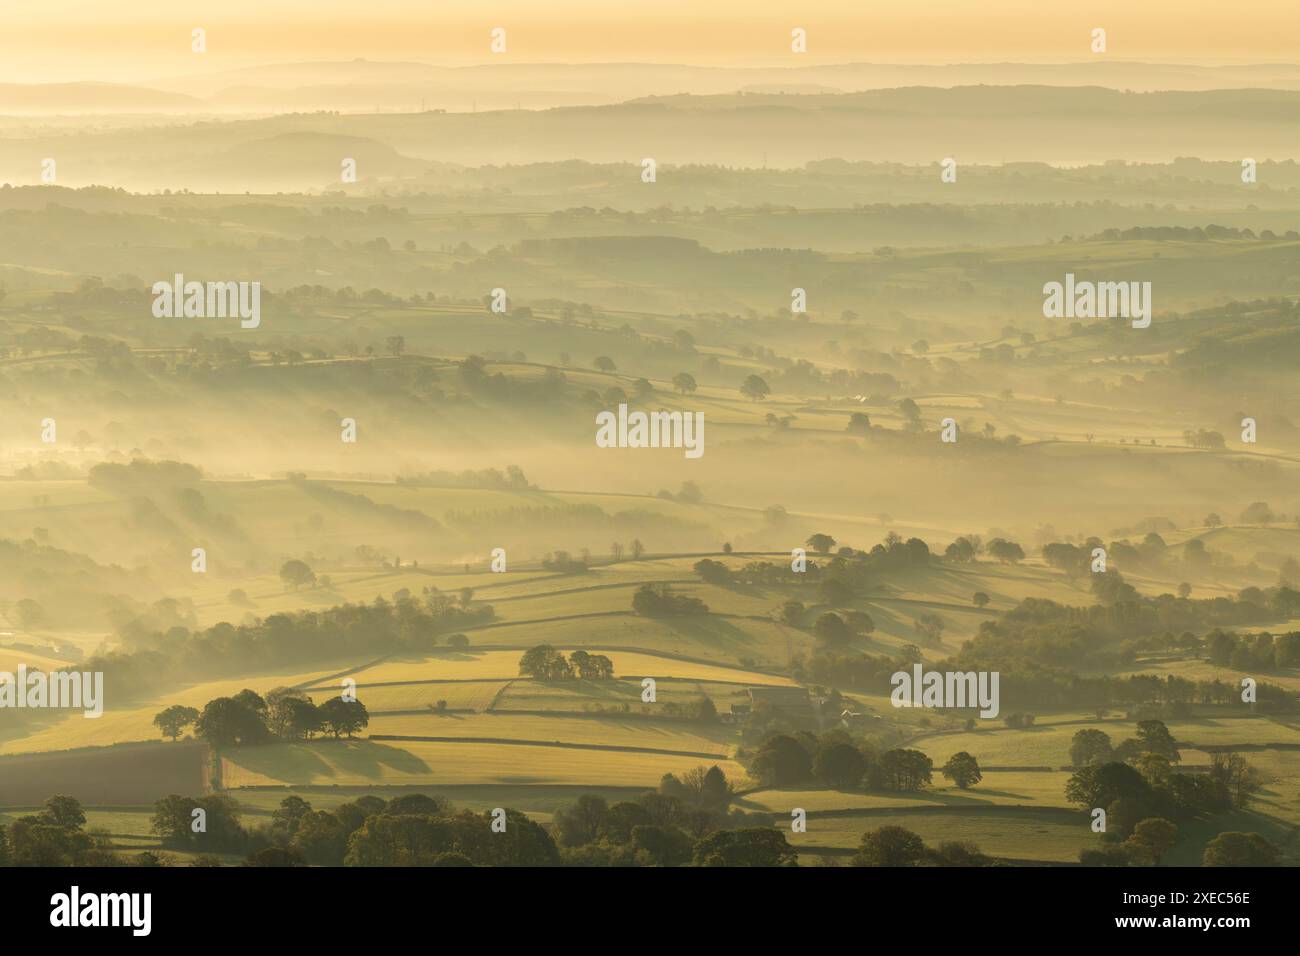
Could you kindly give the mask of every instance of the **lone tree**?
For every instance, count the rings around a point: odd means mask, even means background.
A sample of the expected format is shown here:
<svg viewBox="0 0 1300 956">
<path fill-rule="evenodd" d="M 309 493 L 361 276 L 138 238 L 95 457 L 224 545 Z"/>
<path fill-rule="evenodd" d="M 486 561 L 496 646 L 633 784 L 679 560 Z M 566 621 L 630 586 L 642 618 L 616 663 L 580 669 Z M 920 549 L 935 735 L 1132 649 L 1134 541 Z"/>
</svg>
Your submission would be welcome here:
<svg viewBox="0 0 1300 956">
<path fill-rule="evenodd" d="M 1130 854 L 1152 865 L 1157 865 L 1178 840 L 1178 828 L 1171 822 L 1163 818 L 1153 817 L 1144 819 L 1135 826 L 1131 835 L 1124 841 L 1123 846 Z"/>
<path fill-rule="evenodd" d="M 291 559 L 283 564 L 279 572 L 282 581 L 286 587 L 297 590 L 303 586 L 315 584 L 316 576 L 313 570 L 303 561 L 296 559 Z"/>
<path fill-rule="evenodd" d="M 852 637 L 852 633 L 841 617 L 834 613 L 828 612 L 819 616 L 814 625 L 814 631 L 818 638 L 828 645 L 837 645 L 845 643 Z"/>
<path fill-rule="evenodd" d="M 764 379 L 757 375 L 751 374 L 745 378 L 740 387 L 741 394 L 753 401 L 763 401 L 770 393 L 770 388 Z"/>
<path fill-rule="evenodd" d="M 158 727 L 164 736 L 171 737 L 173 741 L 177 740 L 185 727 L 195 724 L 200 716 L 200 712 L 196 708 L 180 705 L 173 705 L 158 713 L 153 720 L 154 725 Z"/>
<path fill-rule="evenodd" d="M 689 372 L 681 372 L 672 377 L 672 385 L 681 395 L 690 394 L 696 391 L 698 386 L 694 377 Z"/>
<path fill-rule="evenodd" d="M 983 608 L 990 603 L 990 598 L 987 593 L 981 591 L 973 593 L 972 597 L 972 603 L 978 608 Z"/>
<path fill-rule="evenodd" d="M 1113 759 L 1113 747 L 1109 736 L 1103 731 L 1090 728 L 1078 731 L 1073 736 L 1069 752 L 1072 766 L 1077 767 L 1097 766 L 1109 762 Z"/>
<path fill-rule="evenodd" d="M 815 533 L 806 540 L 805 545 L 818 553 L 827 554 L 834 547 L 836 542 L 834 538 L 829 535 L 821 533 Z"/>
<path fill-rule="evenodd" d="M 963 751 L 953 754 L 942 768 L 943 775 L 954 782 L 961 789 L 967 789 L 981 781 L 982 777 L 976 758 L 967 752 Z"/>
<path fill-rule="evenodd" d="M 985 549 L 987 553 L 1001 563 L 1008 564 L 1014 564 L 1025 558 L 1025 554 L 1022 548 L 1018 543 L 1007 541 L 1001 538 L 994 538 L 986 544 Z"/>
<path fill-rule="evenodd" d="M 944 621 L 939 615 L 927 612 L 913 621 L 916 632 L 931 643 L 939 643 L 946 625 Z"/>
<path fill-rule="evenodd" d="M 344 700 L 341 696 L 326 701 L 318 708 L 322 724 L 333 733 L 336 739 L 344 733 L 350 738 L 369 724 L 369 713 L 360 700 Z"/>
</svg>

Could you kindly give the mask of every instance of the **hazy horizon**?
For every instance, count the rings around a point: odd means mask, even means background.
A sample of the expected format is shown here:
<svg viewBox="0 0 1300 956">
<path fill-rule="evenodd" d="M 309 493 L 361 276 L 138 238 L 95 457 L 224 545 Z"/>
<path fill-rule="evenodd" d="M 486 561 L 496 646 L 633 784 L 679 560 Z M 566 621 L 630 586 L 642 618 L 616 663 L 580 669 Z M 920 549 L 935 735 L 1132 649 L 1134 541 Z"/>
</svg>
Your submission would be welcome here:
<svg viewBox="0 0 1300 956">
<path fill-rule="evenodd" d="M 1043 5 L 1016 0 L 993 9 L 953 0 L 928 3 L 925 30 L 917 31 L 913 12 L 906 8 L 865 9 L 847 0 L 813 0 L 788 13 L 753 12 L 743 0 L 718 0 L 702 16 L 699 5 L 680 0 L 619 8 L 591 0 L 564 0 L 540 8 L 523 0 L 501 0 L 488 8 L 468 0 L 447 0 L 433 9 L 404 0 L 377 0 L 358 6 L 346 0 L 266 3 L 232 0 L 213 10 L 154 0 L 135 0 L 129 10 L 106 8 L 95 0 L 51 0 L 10 19 L 0 40 L 0 80 L 141 82 L 160 77 L 294 60 L 406 59 L 456 65 L 490 61 L 489 30 L 504 26 L 510 39 L 504 55 L 514 62 L 671 62 L 759 66 L 778 65 L 790 60 L 790 31 L 799 26 L 808 32 L 806 62 L 863 61 L 909 63 L 1067 62 L 1089 57 L 1090 30 L 1107 29 L 1110 59 L 1132 61 L 1217 63 L 1287 61 L 1296 55 L 1293 38 L 1300 30 L 1300 8 L 1286 0 L 1243 0 L 1230 8 L 1200 9 L 1170 0 L 1138 5 L 1111 0 Z M 189 32 L 199 26 L 209 33 L 204 66 L 194 65 Z"/>
<path fill-rule="evenodd" d="M 951 866 L 951 896 L 1011 895 L 967 866 L 1032 867 L 1035 884 L 1066 899 L 1061 866 L 1297 866 L 1300 862 L 1300 65 L 1300 4 L 1254 0 L 1211 11 L 1172 2 L 937 2 L 918 8 L 817 0 L 783 14 L 744 0 L 711 4 L 301 2 L 202 4 L 54 0 L 12 16 L 0 38 L 0 866 Z M 1057 932 L 1115 907 L 1056 908 Z"/>
</svg>

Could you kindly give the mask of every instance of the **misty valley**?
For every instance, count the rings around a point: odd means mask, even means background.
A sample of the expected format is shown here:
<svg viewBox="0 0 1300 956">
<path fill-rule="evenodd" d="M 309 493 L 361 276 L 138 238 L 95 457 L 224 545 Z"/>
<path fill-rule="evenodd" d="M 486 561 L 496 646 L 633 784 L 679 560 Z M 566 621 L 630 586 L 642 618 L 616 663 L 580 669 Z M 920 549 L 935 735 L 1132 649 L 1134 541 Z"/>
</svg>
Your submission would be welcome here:
<svg viewBox="0 0 1300 956">
<path fill-rule="evenodd" d="M 1106 65 L 684 67 L 526 62 L 452 70 L 364 59 L 248 68 L 135 85 L 0 88 L 0 866 L 813 866 L 1066 867 L 1293 866 L 1300 858 L 1300 233 L 1295 70 Z"/>
</svg>

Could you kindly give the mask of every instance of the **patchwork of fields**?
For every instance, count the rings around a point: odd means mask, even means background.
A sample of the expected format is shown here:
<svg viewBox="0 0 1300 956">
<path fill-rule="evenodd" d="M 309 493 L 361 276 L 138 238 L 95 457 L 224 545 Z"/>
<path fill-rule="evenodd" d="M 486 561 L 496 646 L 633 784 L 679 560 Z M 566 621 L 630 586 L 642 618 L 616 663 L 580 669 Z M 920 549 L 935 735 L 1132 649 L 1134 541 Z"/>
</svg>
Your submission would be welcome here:
<svg viewBox="0 0 1300 956">
<path fill-rule="evenodd" d="M 892 746 L 919 748 L 939 767 L 956 752 L 973 753 L 984 770 L 983 781 L 963 791 L 936 773 L 932 786 L 912 794 L 824 789 L 757 789 L 745 766 L 753 747 L 731 712 L 748 713 L 752 692 L 801 688 L 786 665 L 817 645 L 807 628 L 780 623 L 774 610 L 781 595 L 764 587 L 724 588 L 692 580 L 690 557 L 607 564 L 583 576 L 537 573 L 473 578 L 478 599 L 492 603 L 497 618 L 489 625 L 465 628 L 469 647 L 356 659 L 199 683 L 85 720 L 80 715 L 12 729 L 0 743 L 0 806 L 18 808 L 65 789 L 94 806 L 89 823 L 107 830 L 120 848 L 157 848 L 158 838 L 149 832 L 149 801 L 167 793 L 218 789 L 235 797 L 251 820 L 264 819 L 286 795 L 297 794 L 323 809 L 364 794 L 438 793 L 470 808 L 514 805 L 545 824 L 557 808 L 590 791 L 617 800 L 657 787 L 662 777 L 716 764 L 736 789 L 735 808 L 782 829 L 805 862 L 849 857 L 864 831 L 889 824 L 907 827 L 929 842 L 969 841 L 996 858 L 1041 864 L 1077 863 L 1079 850 L 1098 845 L 1084 814 L 1065 798 L 1071 740 L 1081 730 L 1103 730 L 1117 743 L 1135 732 L 1135 720 L 1066 710 L 1037 712 L 1035 725 L 1015 730 L 993 720 L 969 730 L 954 716 L 891 708 L 887 694 L 848 693 L 845 704 L 866 714 L 867 732 Z M 878 624 L 856 647 L 874 655 L 916 640 L 911 623 L 919 613 L 935 612 L 947 623 L 941 643 L 923 648 L 925 657 L 948 655 L 984 620 L 1026 595 L 1079 604 L 1079 588 L 1058 572 L 1031 563 L 1012 567 L 984 563 L 892 574 L 854 602 Z M 352 684 L 371 716 L 356 739 L 330 738 L 224 749 L 213 764 L 203 744 L 161 742 L 152 717 L 171 704 L 196 707 L 246 689 L 297 688 L 321 703 Z M 1254 826 L 1273 834 L 1289 859 L 1300 855 L 1300 724 L 1242 712 L 1166 721 L 1190 773 L 1207 768 L 1214 750 L 1234 749 L 1246 754 L 1266 778 L 1250 812 Z M 522 651 L 539 643 L 607 655 L 615 673 L 611 679 L 547 681 L 518 673 Z M 696 620 L 649 619 L 630 613 L 630 593 L 643 582 L 666 582 L 724 612 Z M 1231 673 L 1192 656 L 1135 666 L 1133 672 L 1230 679 Z M 1192 860 L 1221 827 L 1197 825 L 1170 860 Z M 684 714 L 705 699 L 721 717 L 704 722 Z M 367 577 L 367 587 L 391 588 L 411 575 Z M 42 659 L 9 649 L 0 661 L 41 665 Z M 807 811 L 807 832 L 790 832 L 791 811 Z M 972 607 L 968 596 L 979 589 L 992 597 L 988 609 Z M 654 703 L 641 697 L 647 676 L 657 683 Z M 449 586 L 466 578 L 434 576 Z"/>
</svg>

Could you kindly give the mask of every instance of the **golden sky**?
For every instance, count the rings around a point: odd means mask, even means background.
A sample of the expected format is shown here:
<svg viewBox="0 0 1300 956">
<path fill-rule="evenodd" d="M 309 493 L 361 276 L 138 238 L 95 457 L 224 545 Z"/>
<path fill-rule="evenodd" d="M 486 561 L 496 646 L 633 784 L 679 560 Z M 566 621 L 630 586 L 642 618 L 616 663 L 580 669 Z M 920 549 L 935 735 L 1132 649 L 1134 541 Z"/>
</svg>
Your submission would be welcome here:
<svg viewBox="0 0 1300 956">
<path fill-rule="evenodd" d="M 808 31 L 809 52 L 799 62 L 985 62 L 1006 60 L 1056 62 L 1087 59 L 1090 29 L 1105 27 L 1111 57 L 1207 64 L 1226 62 L 1294 62 L 1300 59 L 1300 0 L 1236 0 L 1211 4 L 1198 0 L 695 0 L 209 0 L 0 0 L 0 80 L 28 82 L 77 79 L 134 80 L 287 60 L 372 58 L 455 64 L 502 59 L 488 54 L 489 30 L 496 25 L 508 29 L 508 56 L 519 61 L 609 62 L 614 61 L 775 64 L 790 61 L 790 29 L 799 25 Z M 190 30 L 198 25 L 208 30 L 208 53 L 201 59 L 190 52 Z"/>
</svg>

